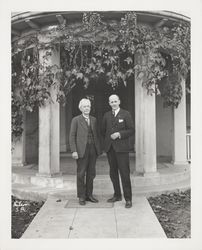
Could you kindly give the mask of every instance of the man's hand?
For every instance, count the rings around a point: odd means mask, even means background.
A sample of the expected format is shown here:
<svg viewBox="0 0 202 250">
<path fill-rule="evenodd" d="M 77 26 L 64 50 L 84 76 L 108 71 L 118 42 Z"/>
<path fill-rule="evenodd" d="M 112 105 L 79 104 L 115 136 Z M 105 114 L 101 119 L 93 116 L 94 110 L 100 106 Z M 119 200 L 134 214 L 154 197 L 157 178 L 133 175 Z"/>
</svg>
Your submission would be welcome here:
<svg viewBox="0 0 202 250">
<path fill-rule="evenodd" d="M 114 140 L 118 138 L 120 139 L 121 137 L 119 132 L 114 132 L 116 133 L 111 134 L 111 138 Z"/>
<path fill-rule="evenodd" d="M 76 160 L 77 158 L 78 160 L 78 153 L 77 152 L 73 152 L 72 154 L 72 158 Z"/>
</svg>

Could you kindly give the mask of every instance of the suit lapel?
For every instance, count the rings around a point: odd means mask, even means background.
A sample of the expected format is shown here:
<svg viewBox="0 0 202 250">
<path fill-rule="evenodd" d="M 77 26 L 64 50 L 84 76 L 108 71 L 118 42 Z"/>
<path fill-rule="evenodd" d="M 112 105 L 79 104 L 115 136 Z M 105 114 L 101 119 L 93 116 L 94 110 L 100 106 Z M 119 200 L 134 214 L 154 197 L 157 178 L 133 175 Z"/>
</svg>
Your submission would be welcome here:
<svg viewBox="0 0 202 250">
<path fill-rule="evenodd" d="M 108 117 L 109 123 L 111 127 L 112 125 L 112 111 L 107 114 L 109 114 Z"/>
<path fill-rule="evenodd" d="M 84 129 L 88 130 L 88 127 L 86 126 L 88 126 L 86 122 L 84 117 L 82 116 L 84 115 L 80 115 L 79 120 L 81 125 Z"/>
<path fill-rule="evenodd" d="M 118 123 L 119 119 L 121 119 L 122 115 L 122 112 L 121 107 L 115 118 L 115 120 L 114 125 Z"/>
<path fill-rule="evenodd" d="M 90 122 L 90 126 L 92 130 L 94 129 L 94 125 L 93 120 L 91 116 L 89 116 Z"/>
</svg>

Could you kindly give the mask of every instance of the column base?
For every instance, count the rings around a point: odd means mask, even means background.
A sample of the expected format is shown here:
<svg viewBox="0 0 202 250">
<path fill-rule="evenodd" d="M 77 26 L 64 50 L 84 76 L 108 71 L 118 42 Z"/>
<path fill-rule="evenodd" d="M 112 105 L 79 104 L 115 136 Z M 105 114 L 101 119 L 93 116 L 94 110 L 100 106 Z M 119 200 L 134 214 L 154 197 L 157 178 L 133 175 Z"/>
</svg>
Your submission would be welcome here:
<svg viewBox="0 0 202 250">
<path fill-rule="evenodd" d="M 142 186 L 140 187 L 155 186 L 160 185 L 161 181 L 161 176 L 159 172 L 146 172 L 144 173 L 140 173 L 135 176 L 134 174 L 132 180 L 132 185 L 138 187 Z"/>
<path fill-rule="evenodd" d="M 12 162 L 12 167 L 23 167 L 27 164 L 24 162 L 25 163 L 20 162 Z"/>
<path fill-rule="evenodd" d="M 35 176 L 31 177 L 31 183 L 34 185 L 45 187 L 46 187 L 63 188 L 64 186 L 62 173 L 60 172 L 61 173 L 49 174 L 45 174 L 37 173 Z"/>
<path fill-rule="evenodd" d="M 53 178 L 60 177 L 62 176 L 62 172 L 58 172 L 60 173 L 36 173 L 36 176 L 39 177 Z"/>
<path fill-rule="evenodd" d="M 160 175 L 159 172 L 155 171 L 157 172 L 144 172 L 143 175 L 145 177 L 158 177 Z"/>
<path fill-rule="evenodd" d="M 189 162 L 187 161 L 172 161 L 170 162 L 174 165 L 189 165 Z"/>
</svg>

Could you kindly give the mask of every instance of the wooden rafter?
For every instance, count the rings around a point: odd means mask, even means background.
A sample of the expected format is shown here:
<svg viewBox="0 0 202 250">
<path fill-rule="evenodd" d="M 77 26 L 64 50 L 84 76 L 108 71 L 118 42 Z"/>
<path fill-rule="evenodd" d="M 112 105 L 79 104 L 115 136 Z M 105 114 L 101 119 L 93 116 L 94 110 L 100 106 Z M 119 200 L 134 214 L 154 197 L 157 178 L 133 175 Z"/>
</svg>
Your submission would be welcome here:
<svg viewBox="0 0 202 250">
<path fill-rule="evenodd" d="M 26 19 L 25 22 L 33 29 L 40 29 L 39 25 L 38 25 L 29 19 Z"/>
<path fill-rule="evenodd" d="M 160 27 L 165 24 L 168 20 L 169 19 L 164 18 L 162 19 L 157 23 L 156 22 L 155 27 L 158 27 L 156 28 Z"/>
<path fill-rule="evenodd" d="M 66 19 L 61 15 L 56 15 L 56 17 L 59 23 L 62 25 L 66 24 Z"/>
<path fill-rule="evenodd" d="M 18 31 L 13 29 L 11 29 L 11 33 L 14 35 L 19 36 L 22 34 Z"/>
</svg>

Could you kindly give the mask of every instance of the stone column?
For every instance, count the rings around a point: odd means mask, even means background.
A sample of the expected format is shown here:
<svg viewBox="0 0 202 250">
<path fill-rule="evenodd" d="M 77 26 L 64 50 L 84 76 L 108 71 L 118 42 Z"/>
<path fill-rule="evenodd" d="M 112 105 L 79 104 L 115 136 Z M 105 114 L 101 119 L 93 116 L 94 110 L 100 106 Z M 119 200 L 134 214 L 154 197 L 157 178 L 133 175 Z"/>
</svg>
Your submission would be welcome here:
<svg viewBox="0 0 202 250">
<path fill-rule="evenodd" d="M 66 152 L 67 150 L 66 132 L 66 106 L 60 105 L 60 152 Z"/>
<path fill-rule="evenodd" d="M 60 146 L 59 142 L 60 134 L 59 128 L 60 130 L 59 122 L 60 116 L 59 118 L 60 109 L 59 104 L 56 100 L 56 90 L 52 86 L 50 90 L 52 102 L 47 102 L 45 106 L 39 108 L 39 171 L 37 175 L 38 176 L 52 177 L 60 175 Z M 58 50 L 52 50 L 52 54 L 49 58 L 47 63 L 50 65 L 60 65 L 60 55 Z M 44 51 L 40 51 L 40 60 L 43 60 Z"/>
<path fill-rule="evenodd" d="M 146 88 L 142 86 L 144 76 L 143 72 L 138 75 L 136 73 L 135 82 L 135 131 L 136 129 L 135 135 L 136 157 L 136 171 L 143 174 L 144 176 L 151 175 L 158 175 L 157 171 L 156 150 L 156 115 L 155 98 L 155 94 L 148 96 Z M 139 63 L 145 64 L 147 63 L 146 58 L 144 58 L 140 55 L 138 55 L 136 60 L 139 60 Z"/>
<path fill-rule="evenodd" d="M 180 103 L 177 108 L 174 108 L 173 111 L 173 154 L 172 159 L 173 157 L 173 164 L 188 164 L 188 162 L 186 156 L 186 96 L 185 83 L 185 79 L 182 79 L 181 83 L 182 89 L 182 98 Z"/>
<path fill-rule="evenodd" d="M 26 133 L 26 126 L 25 121 L 26 123 L 26 116 L 24 112 L 23 119 L 23 126 L 22 124 L 23 130 L 22 135 L 17 140 L 17 137 L 15 141 L 15 138 L 12 144 L 12 166 L 17 167 L 24 167 L 22 166 L 26 165 L 25 153 Z"/>
<path fill-rule="evenodd" d="M 67 147 L 67 151 L 70 151 L 69 140 L 69 135 L 71 123 L 72 117 L 72 107 L 73 103 L 72 92 L 70 92 L 67 97 L 66 110 L 66 139 Z"/>
</svg>

